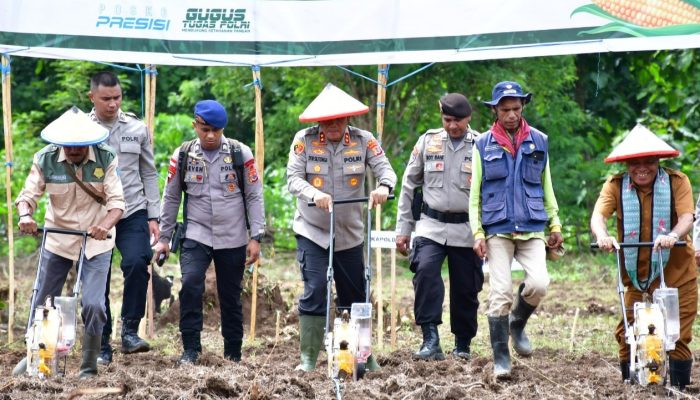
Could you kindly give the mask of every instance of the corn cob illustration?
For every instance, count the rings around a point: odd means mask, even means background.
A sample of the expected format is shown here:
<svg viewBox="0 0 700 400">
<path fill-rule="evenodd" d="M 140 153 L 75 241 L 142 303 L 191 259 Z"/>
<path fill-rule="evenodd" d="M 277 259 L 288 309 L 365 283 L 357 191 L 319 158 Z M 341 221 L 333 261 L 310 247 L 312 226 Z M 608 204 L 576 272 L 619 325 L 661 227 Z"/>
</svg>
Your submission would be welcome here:
<svg viewBox="0 0 700 400">
<path fill-rule="evenodd" d="M 628 22 L 643 27 L 654 28 L 686 24 L 700 24 L 700 10 L 692 5 L 680 0 L 592 0 L 593 3 L 610 14 Z"/>
</svg>

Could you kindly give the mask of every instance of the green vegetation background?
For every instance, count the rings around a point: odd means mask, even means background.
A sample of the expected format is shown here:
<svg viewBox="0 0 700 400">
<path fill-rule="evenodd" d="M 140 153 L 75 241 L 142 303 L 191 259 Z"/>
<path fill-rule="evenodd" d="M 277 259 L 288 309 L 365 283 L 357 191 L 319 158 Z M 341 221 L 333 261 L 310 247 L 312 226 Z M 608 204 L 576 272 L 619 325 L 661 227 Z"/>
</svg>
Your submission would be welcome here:
<svg viewBox="0 0 700 400">
<path fill-rule="evenodd" d="M 388 87 L 387 92 L 383 146 L 400 178 L 417 137 L 428 129 L 441 126 L 437 101 L 446 92 L 465 93 L 475 108 L 471 126 L 479 131 L 486 131 L 493 121 L 489 111 L 480 101 L 490 99 L 492 85 L 501 80 L 517 80 L 535 96 L 524 112 L 528 122 L 549 135 L 552 172 L 569 251 L 586 251 L 590 238 L 588 220 L 599 190 L 607 175 L 620 169 L 619 165 L 605 165 L 602 160 L 636 122 L 642 122 L 683 153 L 678 159 L 664 161 L 664 165 L 681 169 L 695 185 L 698 181 L 697 161 L 700 121 L 698 94 L 700 90 L 700 52 L 693 50 L 674 51 L 615 53 L 438 64 Z M 290 249 L 294 247 L 291 225 L 295 203 L 286 189 L 286 162 L 293 134 L 308 125 L 298 123 L 298 116 L 328 81 L 333 83 L 370 106 L 370 114 L 352 118 L 351 124 L 376 133 L 376 85 L 335 67 L 299 68 L 264 68 L 262 72 L 265 143 L 265 203 L 272 246 L 267 251 Z M 88 62 L 12 57 L 12 103 L 14 168 L 12 176 L 13 198 L 20 191 L 30 167 L 33 153 L 46 144 L 38 137 L 42 128 L 73 104 L 88 112 L 92 105 L 87 96 L 89 77 L 99 70 L 111 70 L 119 74 L 124 91 L 123 109 L 142 115 L 142 74 L 136 72 Z M 213 97 L 224 104 L 229 112 L 229 123 L 224 134 L 254 146 L 254 94 L 251 69 L 243 67 L 184 67 L 158 66 L 155 141 L 156 166 L 160 175 L 161 189 L 165 182 L 169 157 L 177 146 L 194 135 L 190 124 L 194 102 Z M 0 203 L 0 256 L 7 256 L 7 203 Z M 417 69 L 421 65 L 393 65 L 389 72 L 389 83 Z M 390 202 L 383 212 L 383 229 L 393 229 L 397 202 Z M 36 249 L 35 239 L 15 236 L 18 256 Z M 352 70 L 375 79 L 377 66 L 358 66 Z M 5 193 L 5 167 L 0 173 L 0 190 Z M 36 219 L 43 221 L 43 203 Z M 17 212 L 11 227 L 17 232 Z M 5 158 L 3 143 L 0 157 Z"/>
</svg>

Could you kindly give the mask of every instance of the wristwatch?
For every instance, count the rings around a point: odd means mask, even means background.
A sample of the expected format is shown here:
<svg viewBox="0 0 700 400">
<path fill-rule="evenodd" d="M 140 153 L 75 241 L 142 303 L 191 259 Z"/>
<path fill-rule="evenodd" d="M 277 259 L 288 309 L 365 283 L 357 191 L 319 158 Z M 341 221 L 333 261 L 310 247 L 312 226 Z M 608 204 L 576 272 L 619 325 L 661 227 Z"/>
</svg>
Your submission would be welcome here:
<svg viewBox="0 0 700 400">
<path fill-rule="evenodd" d="M 264 235 L 263 234 L 259 234 L 257 235 L 251 236 L 250 240 L 255 240 L 259 242 L 259 243 L 261 242 Z"/>
<path fill-rule="evenodd" d="M 383 186 L 388 188 L 390 193 L 394 192 L 393 191 L 393 188 L 387 184 L 385 183 L 380 183 L 379 186 Z"/>
<path fill-rule="evenodd" d="M 672 237 L 676 240 L 680 239 L 679 238 L 679 235 L 675 232 L 672 231 L 670 232 L 666 235 Z"/>
</svg>

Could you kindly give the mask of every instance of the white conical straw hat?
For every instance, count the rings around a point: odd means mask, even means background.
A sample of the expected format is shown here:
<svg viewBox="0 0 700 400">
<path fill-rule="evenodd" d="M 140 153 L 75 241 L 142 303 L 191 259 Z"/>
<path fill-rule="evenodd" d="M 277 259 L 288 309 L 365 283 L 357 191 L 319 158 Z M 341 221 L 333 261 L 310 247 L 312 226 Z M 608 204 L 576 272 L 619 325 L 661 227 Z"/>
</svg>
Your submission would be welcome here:
<svg viewBox="0 0 700 400">
<path fill-rule="evenodd" d="M 86 146 L 96 144 L 105 140 L 109 135 L 109 131 L 92 120 L 81 110 L 74 106 L 52 122 L 41 131 L 41 137 L 46 141 L 53 144 L 70 147 L 75 146 Z"/>
<path fill-rule="evenodd" d="M 329 120 L 338 118 L 366 114 L 370 108 L 354 98 L 332 84 L 328 83 L 322 91 L 309 105 L 299 117 L 299 122 L 315 122 Z"/>
<path fill-rule="evenodd" d="M 617 145 L 605 160 L 606 163 L 619 162 L 634 158 L 649 157 L 651 156 L 661 158 L 675 157 L 679 155 L 679 151 L 674 149 L 655 134 L 641 124 L 637 124 L 629 133 L 620 144 Z"/>
</svg>

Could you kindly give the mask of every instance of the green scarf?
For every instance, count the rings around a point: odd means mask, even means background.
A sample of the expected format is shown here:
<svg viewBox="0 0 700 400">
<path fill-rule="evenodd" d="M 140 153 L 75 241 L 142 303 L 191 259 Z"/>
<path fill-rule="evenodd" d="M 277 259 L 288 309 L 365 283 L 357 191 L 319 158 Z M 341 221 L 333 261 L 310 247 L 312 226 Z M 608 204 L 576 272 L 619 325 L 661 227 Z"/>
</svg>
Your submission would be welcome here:
<svg viewBox="0 0 700 400">
<path fill-rule="evenodd" d="M 653 187 L 652 209 L 652 242 L 660 235 L 667 234 L 671 229 L 671 208 L 672 204 L 670 178 L 663 168 L 659 168 Z M 623 243 L 639 243 L 641 228 L 641 211 L 639 199 L 628 173 L 624 173 L 621 186 L 623 234 Z M 657 257 L 651 256 L 649 273 L 646 280 L 640 280 L 637 275 L 637 265 L 639 248 L 623 248 L 625 268 L 635 288 L 641 291 L 646 291 L 652 281 L 658 277 L 662 268 Z M 670 249 L 661 249 L 662 259 L 668 261 Z"/>
</svg>

